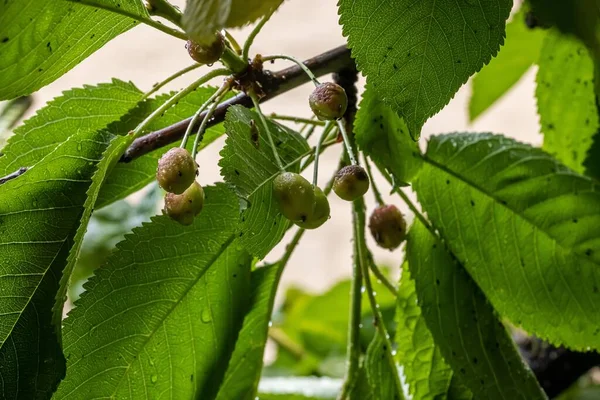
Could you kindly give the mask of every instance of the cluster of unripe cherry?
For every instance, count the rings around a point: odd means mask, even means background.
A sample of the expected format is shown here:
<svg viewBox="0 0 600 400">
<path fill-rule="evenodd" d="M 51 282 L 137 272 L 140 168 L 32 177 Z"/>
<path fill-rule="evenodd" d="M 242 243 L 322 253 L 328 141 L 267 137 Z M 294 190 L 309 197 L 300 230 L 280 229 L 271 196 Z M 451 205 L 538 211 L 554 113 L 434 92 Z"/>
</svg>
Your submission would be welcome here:
<svg viewBox="0 0 600 400">
<path fill-rule="evenodd" d="M 159 184 L 166 192 L 164 213 L 172 219 L 184 225 L 190 225 L 203 208 L 204 194 L 202 187 L 195 179 L 198 174 L 198 165 L 191 154 L 185 148 L 172 148 L 159 159 L 156 177 Z M 317 229 L 329 219 L 330 213 L 329 201 L 320 187 L 312 184 L 299 174 L 287 171 L 283 171 L 273 178 L 273 195 L 283 216 L 298 226 L 305 229 Z M 380 205 L 370 217 L 369 228 L 374 238 L 381 247 L 392 250 L 398 247 L 406 237 L 406 223 L 400 211 L 394 205 Z M 309 105 L 317 118 L 324 121 L 340 120 L 346 112 L 348 101 L 345 90 L 339 85 L 331 82 L 319 83 L 314 80 L 317 84 L 309 99 Z M 342 200 L 353 201 L 364 195 L 370 187 L 369 175 L 363 168 L 355 162 L 351 165 L 345 166 L 334 175 L 333 190 Z M 186 47 L 191 57 L 199 63 L 211 64 L 219 60 L 226 46 L 222 35 L 218 34 L 217 39 L 212 45 L 204 46 L 188 41 Z"/>
</svg>

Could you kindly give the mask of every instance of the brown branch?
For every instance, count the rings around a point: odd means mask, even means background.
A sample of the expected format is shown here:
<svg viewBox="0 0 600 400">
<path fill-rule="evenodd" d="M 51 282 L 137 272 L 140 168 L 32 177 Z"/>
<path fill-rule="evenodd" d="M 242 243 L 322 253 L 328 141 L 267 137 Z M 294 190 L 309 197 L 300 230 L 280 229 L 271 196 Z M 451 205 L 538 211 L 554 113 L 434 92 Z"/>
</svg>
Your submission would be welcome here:
<svg viewBox="0 0 600 400">
<path fill-rule="evenodd" d="M 162 129 L 152 132 L 135 140 L 121 158 L 120 162 L 129 162 L 141 156 L 159 148 L 175 142 L 182 138 L 191 120 L 189 118 Z M 281 94 L 291 90 L 305 83 L 310 80 L 299 66 L 295 65 L 280 71 L 274 72 L 265 71 L 261 83 L 265 96 L 260 100 L 263 102 L 271 99 Z M 304 61 L 304 64 L 317 76 L 321 76 L 338 71 L 346 67 L 355 65 L 346 46 L 341 46 Z M 252 107 L 251 99 L 242 92 L 217 106 L 214 115 L 208 123 L 208 127 L 215 125 L 223 121 L 227 110 L 230 106 L 237 105 Z M 200 122 L 206 113 L 201 113 Z"/>
</svg>

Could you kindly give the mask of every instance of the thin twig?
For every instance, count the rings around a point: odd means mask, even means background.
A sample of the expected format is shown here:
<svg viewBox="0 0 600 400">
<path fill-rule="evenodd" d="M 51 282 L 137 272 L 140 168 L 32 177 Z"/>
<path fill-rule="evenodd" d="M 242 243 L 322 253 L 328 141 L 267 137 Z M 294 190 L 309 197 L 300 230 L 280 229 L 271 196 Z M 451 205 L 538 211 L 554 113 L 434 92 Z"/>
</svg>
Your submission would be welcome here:
<svg viewBox="0 0 600 400">
<path fill-rule="evenodd" d="M 258 34 L 269 20 L 276 10 L 278 8 L 273 8 L 269 13 L 262 18 L 260 22 L 256 25 L 248 36 L 244 44 L 242 52 L 242 58 L 247 61 L 249 57 L 249 52 L 254 40 Z"/>
<path fill-rule="evenodd" d="M 175 73 L 164 80 L 154 85 L 151 90 L 144 94 L 143 99 L 145 99 L 155 93 L 169 83 L 185 74 L 202 66 L 202 64 L 196 63 L 185 68 Z"/>
<path fill-rule="evenodd" d="M 397 297 L 398 293 L 396 288 L 382 272 L 377 266 L 371 253 L 369 251 L 368 255 L 369 267 L 371 271 L 375 276 L 388 290 L 393 296 Z"/>
<path fill-rule="evenodd" d="M 135 140 L 121 158 L 120 162 L 129 162 L 157 149 L 178 141 L 182 138 L 191 119 L 191 117 L 170 126 L 143 136 Z M 274 73 L 266 71 L 263 76 L 262 88 L 266 96 L 259 100 L 264 102 L 293 89 L 309 81 L 308 78 L 299 66 L 296 65 Z M 304 64 L 317 76 L 321 76 L 338 71 L 354 63 L 346 46 L 340 46 L 305 61 Z M 251 108 L 252 104 L 250 97 L 242 93 L 221 103 L 216 109 L 212 119 L 208 123 L 207 128 L 222 122 L 229 107 L 235 105 L 240 105 Z"/>
<path fill-rule="evenodd" d="M 28 167 L 21 167 L 16 171 L 2 178 L 0 178 L 0 185 L 5 183 L 22 175 L 28 170 Z"/>
</svg>

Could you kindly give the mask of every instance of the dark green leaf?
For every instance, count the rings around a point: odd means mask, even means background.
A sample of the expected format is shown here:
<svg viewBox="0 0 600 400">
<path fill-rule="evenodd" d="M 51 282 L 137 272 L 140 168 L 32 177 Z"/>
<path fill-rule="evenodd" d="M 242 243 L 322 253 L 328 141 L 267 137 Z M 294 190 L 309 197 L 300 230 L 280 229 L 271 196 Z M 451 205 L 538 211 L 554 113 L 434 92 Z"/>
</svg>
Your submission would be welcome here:
<svg viewBox="0 0 600 400">
<path fill-rule="evenodd" d="M 0 99 L 7 99 L 31 93 L 57 79 L 112 39 L 139 23 L 135 20 L 110 12 L 76 4 L 62 0 L 58 1 L 29 1 L 25 6 L 22 0 L 5 0 L 0 3 L 0 76 Z"/>
<path fill-rule="evenodd" d="M 586 48 L 575 36 L 566 36 L 554 30 L 547 35 L 540 57 L 536 93 L 541 126 L 544 137 L 544 149 L 570 168 L 580 173 L 584 171 L 583 163 L 599 125 L 596 104 L 596 96 L 594 92 L 594 64 Z"/>
<path fill-rule="evenodd" d="M 453 134 L 430 139 L 425 164 L 415 185 L 420 202 L 456 257 L 460 260 L 499 313 L 527 331 L 556 344 L 563 344 L 575 349 L 600 348 L 600 329 L 597 322 L 600 318 L 600 239 L 600 187 L 590 179 L 572 172 L 542 151 L 501 136 L 485 134 Z"/>
<path fill-rule="evenodd" d="M 512 21 L 506 25 L 506 39 L 497 56 L 473 78 L 472 95 L 469 104 L 469 117 L 472 122 L 507 92 L 538 59 L 546 31 L 542 29 L 529 29 L 525 23 L 525 15 L 528 7 L 522 6 L 520 11 L 514 15 Z"/>
<path fill-rule="evenodd" d="M 2 397 L 12 398 L 16 392 L 24 398 L 49 397 L 64 374 L 64 359 L 60 350 L 60 327 L 52 323 L 52 309 L 59 286 L 59 281 L 82 214 L 87 191 L 97 164 L 113 136 L 105 132 L 82 131 L 73 135 L 23 175 L 0 186 L 0 247 L 2 251 L 0 262 L 0 292 L 4 298 L 0 311 L 0 350 L 2 390 Z"/>
<path fill-rule="evenodd" d="M 583 165 L 585 169 L 585 174 L 592 177 L 598 181 L 600 181 L 600 138 L 599 129 L 592 138 L 592 143 L 588 151 L 585 159 Z"/>
<path fill-rule="evenodd" d="M 370 84 L 363 95 L 356 118 L 354 130 L 357 142 L 361 149 L 378 163 L 382 165 L 394 174 L 395 178 L 400 182 L 410 182 L 419 170 L 421 164 L 419 144 L 412 140 L 405 123 L 393 110 L 382 102 Z"/>
<path fill-rule="evenodd" d="M 68 0 L 75 3 L 79 3 L 94 7 L 108 10 L 114 12 L 126 13 L 141 19 L 150 19 L 149 13 L 142 0 L 129 0 L 125 1 L 119 0 Z"/>
<path fill-rule="evenodd" d="M 132 108 L 140 99 L 142 94 L 133 84 L 116 80 L 109 84 L 100 84 L 96 86 L 86 86 L 72 89 L 51 101 L 43 108 L 38 111 L 35 117 L 29 119 L 21 126 L 15 130 L 14 134 L 2 150 L 3 156 L 0 157 L 0 176 L 4 176 L 17 170 L 21 167 L 31 167 L 48 155 L 60 144 L 65 142 L 71 137 L 82 132 L 93 132 L 104 128 L 109 124 L 118 120 Z"/>
<path fill-rule="evenodd" d="M 231 0 L 231 9 L 227 21 L 227 27 L 238 27 L 250 23 L 267 14 L 278 7 L 283 3 L 283 0 Z"/>
<path fill-rule="evenodd" d="M 245 318 L 236 343 L 235 349 L 216 399 L 229 400 L 229 399 L 250 400 L 255 399 L 263 363 L 264 352 L 268 334 L 268 330 L 277 288 L 282 269 L 281 265 L 278 264 L 256 269 L 251 276 L 251 292 L 249 302 L 249 311 Z"/>
<path fill-rule="evenodd" d="M 403 399 L 403 397 L 399 383 L 398 371 L 394 361 L 387 341 L 377 332 L 369 346 L 368 346 L 364 361 L 364 367 L 369 385 L 373 394 L 373 400 L 398 400 Z"/>
<path fill-rule="evenodd" d="M 348 400 L 374 400 L 374 395 L 371 387 L 369 384 L 364 366 L 362 366 L 358 372 L 358 377 L 357 377 L 353 387 L 350 392 Z"/>
<path fill-rule="evenodd" d="M 511 10 L 512 0 L 475 1 L 431 0 L 414 1 L 410 0 L 339 0 L 340 21 L 359 68 L 382 99 L 404 119 L 412 136 L 419 137 L 424 122 L 443 108 L 470 76 L 484 66 L 497 53 L 505 35 L 505 22 Z"/>
<path fill-rule="evenodd" d="M 83 294 L 64 324 L 64 348 L 67 359 L 67 378 L 60 386 L 55 399 L 106 397 L 126 398 L 155 397 L 167 393 L 174 398 L 212 398 L 215 394 L 215 383 L 221 380 L 243 317 L 250 280 L 250 258 L 234 239 L 233 230 L 238 219 L 239 207 L 237 197 L 223 185 L 206 188 L 206 207 L 191 227 L 183 227 L 163 216 L 153 218 L 152 222 L 137 229 L 120 244 L 106 266 L 97 270 L 97 275 L 85 285 L 87 292 Z"/>
<path fill-rule="evenodd" d="M 417 303 L 417 295 L 414 281 L 411 277 L 408 266 L 405 262 L 402 271 L 402 275 L 398 292 L 398 309 L 396 318 L 398 322 L 396 334 L 397 351 L 396 358 L 397 362 L 403 366 L 403 372 L 411 395 L 416 399 L 424 400 L 453 399 L 472 399 L 472 394 L 467 388 L 456 388 L 450 397 L 451 390 L 452 382 L 458 383 L 456 376 L 445 361 L 439 348 L 436 344 Z"/>
<path fill-rule="evenodd" d="M 241 106 L 233 106 L 228 110 L 225 122 L 227 134 L 226 146 L 221 153 L 222 158 L 219 163 L 222 175 L 227 182 L 235 186 L 240 195 L 247 198 L 250 204 L 242 213 L 240 229 L 240 242 L 254 255 L 262 259 L 281 240 L 290 224 L 281 214 L 272 193 L 272 182 L 271 177 L 279 171 L 265 132 L 256 113 Z M 268 121 L 269 127 L 283 164 L 287 165 L 309 150 L 306 140 L 299 134 L 281 125 Z M 259 133 L 259 141 L 255 142 L 252 136 L 251 123 L 254 123 Z M 294 172 L 299 172 L 299 162 L 288 170 Z M 261 185 L 268 180 L 267 184 Z"/>
<path fill-rule="evenodd" d="M 418 219 L 410 232 L 407 251 L 409 266 L 414 279 L 419 306 L 429 329 L 444 358 L 476 398 L 492 400 L 497 399 L 520 399 L 529 400 L 546 398 L 532 373 L 522 360 L 504 325 L 498 320 L 491 305 L 487 301 L 484 295 L 462 267 L 444 247 L 443 243 L 429 232 Z"/>
<path fill-rule="evenodd" d="M 123 198 L 141 189 L 155 180 L 156 171 L 158 159 L 170 148 L 179 146 L 179 141 L 158 149 L 128 163 L 119 163 L 115 165 L 106 179 L 100 191 L 95 208 L 101 208 L 115 201 Z M 217 88 L 207 87 L 201 87 L 181 100 L 177 104 L 170 108 L 160 117 L 155 120 L 147 127 L 147 131 L 155 131 L 166 127 L 192 116 L 197 110 L 214 92 Z M 157 97 L 143 101 L 123 119 L 119 125 L 119 133 L 125 133 L 133 129 L 148 115 L 167 101 L 174 93 L 161 95 Z M 224 133 L 223 125 L 219 124 L 206 130 L 200 149 L 203 149 L 218 138 Z M 189 140 L 187 149 L 191 150 L 194 140 Z M 200 161 L 200 173 L 202 173 L 202 162 Z"/>
</svg>

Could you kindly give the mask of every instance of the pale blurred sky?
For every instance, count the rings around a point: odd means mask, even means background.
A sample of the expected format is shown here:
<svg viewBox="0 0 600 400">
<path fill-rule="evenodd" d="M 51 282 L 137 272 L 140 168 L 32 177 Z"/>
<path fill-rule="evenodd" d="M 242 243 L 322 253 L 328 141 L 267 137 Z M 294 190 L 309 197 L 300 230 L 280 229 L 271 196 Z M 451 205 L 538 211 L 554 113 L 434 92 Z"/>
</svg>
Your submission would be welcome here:
<svg viewBox="0 0 600 400">
<path fill-rule="evenodd" d="M 57 81 L 41 90 L 35 95 L 36 107 L 41 107 L 46 102 L 71 87 L 110 81 L 112 77 L 132 81 L 142 90 L 148 90 L 156 82 L 191 63 L 183 42 L 144 26 L 140 26 L 114 40 Z M 305 59 L 345 43 L 339 24 L 335 0 L 287 0 L 256 39 L 253 53 L 270 54 L 286 54 Z M 351 269 L 351 205 L 331 195 L 332 218 L 319 229 L 307 232 L 283 275 L 283 285 L 293 284 L 317 291 L 324 290 L 337 280 L 349 276 Z M 467 131 L 503 133 L 523 141 L 539 145 L 541 141 L 534 97 L 534 83 L 535 71 L 530 70 L 515 87 L 472 125 L 468 124 L 467 109 L 470 87 L 465 85 L 445 109 L 425 123 L 422 142 L 433 133 Z M 264 106 L 265 112 L 273 111 L 307 117 L 311 115 L 307 99 L 311 91 L 310 84 L 281 96 Z M 223 143 L 221 139 L 201 152 L 198 160 L 201 166 L 200 183 L 208 184 L 221 180 L 217 164 L 219 151 Z M 369 242 L 378 261 L 398 269 L 403 257 L 403 249 L 390 252 L 377 248 L 369 236 Z M 337 164 L 340 147 L 324 154 L 320 168 L 320 184 L 324 185 Z M 207 70 L 203 68 L 179 80 L 167 88 L 176 90 Z M 411 221 L 413 217 L 397 196 L 385 196 L 386 200 L 398 206 Z M 279 258 L 294 229 L 267 259 L 273 261 Z M 368 215 L 374 207 L 373 194 L 367 193 Z M 242 42 L 249 29 L 231 32 Z M 382 182 L 378 184 L 384 193 L 390 188 Z M 278 62 L 273 68 L 278 69 L 287 64 Z M 311 178 L 312 170 L 308 169 L 305 176 Z M 183 6 L 184 0 L 174 1 Z"/>
</svg>

